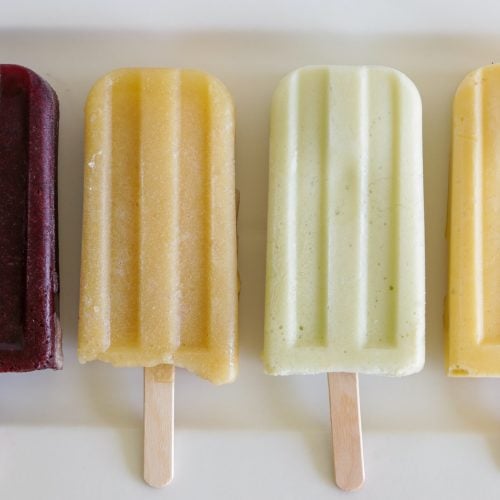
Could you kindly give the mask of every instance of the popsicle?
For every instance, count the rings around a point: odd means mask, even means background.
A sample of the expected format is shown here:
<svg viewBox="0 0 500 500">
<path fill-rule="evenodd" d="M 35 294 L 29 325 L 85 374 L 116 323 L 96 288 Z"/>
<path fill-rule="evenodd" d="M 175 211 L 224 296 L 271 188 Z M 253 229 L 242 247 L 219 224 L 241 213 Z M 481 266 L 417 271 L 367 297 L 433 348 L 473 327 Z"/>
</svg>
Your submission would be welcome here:
<svg viewBox="0 0 500 500">
<path fill-rule="evenodd" d="M 357 380 L 355 373 L 401 376 L 419 372 L 424 362 L 425 295 L 421 107 L 418 91 L 407 77 L 394 69 L 378 67 L 311 66 L 294 71 L 282 80 L 273 96 L 271 121 L 268 229 L 264 362 L 267 373 L 277 375 L 344 372 L 329 376 L 332 404 L 342 400 L 335 390 L 345 391 L 351 409 L 346 416 L 359 414 Z M 337 485 L 345 489 L 355 489 L 361 486 L 364 476 L 359 425 L 345 422 L 357 436 L 352 457 L 335 456 L 339 444 L 333 443 Z M 335 423 L 345 416 L 331 409 Z M 332 428 L 335 441 L 344 434 Z"/>
<path fill-rule="evenodd" d="M 57 312 L 58 291 L 56 178 L 58 123 L 58 101 L 55 92 L 40 76 L 25 67 L 9 64 L 0 64 L 0 188 L 2 192 L 0 201 L 0 372 L 20 372 L 44 369 L 62 369 L 61 333 Z"/>
<path fill-rule="evenodd" d="M 452 157 L 450 167 L 448 227 L 449 253 L 449 280 L 446 312 L 447 350 L 447 371 L 450 376 L 500 376 L 500 162 L 500 141 L 498 135 L 498 128 L 500 124 L 500 65 L 496 64 L 483 67 L 468 74 L 458 88 L 454 99 L 453 108 Z"/>
<path fill-rule="evenodd" d="M 237 372 L 237 311 L 238 303 L 234 158 L 234 113 L 231 96 L 218 80 L 200 71 L 152 68 L 115 70 L 96 83 L 89 95 L 86 108 L 84 199 L 79 336 L 79 357 L 81 362 L 100 360 L 119 366 L 158 367 L 156 372 L 146 372 L 146 398 L 148 402 L 148 383 L 171 383 L 174 375 L 164 365 L 177 365 L 217 384 L 232 382 Z M 158 486 L 172 478 L 158 480 L 145 477 L 149 483 Z M 157 438 L 148 434 L 146 409 L 146 440 L 156 445 Z M 152 463 L 145 449 L 145 469 Z M 163 396 L 174 398 L 171 392 Z"/>
</svg>

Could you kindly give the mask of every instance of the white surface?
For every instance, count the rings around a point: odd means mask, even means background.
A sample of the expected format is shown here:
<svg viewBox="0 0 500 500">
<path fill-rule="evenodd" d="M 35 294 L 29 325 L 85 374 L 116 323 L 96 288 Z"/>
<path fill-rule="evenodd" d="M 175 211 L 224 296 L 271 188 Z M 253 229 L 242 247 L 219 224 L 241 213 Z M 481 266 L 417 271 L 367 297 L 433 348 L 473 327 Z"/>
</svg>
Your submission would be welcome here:
<svg viewBox="0 0 500 500">
<path fill-rule="evenodd" d="M 61 104 L 60 162 L 60 209 L 62 293 L 61 300 L 65 355 L 65 371 L 0 376 L 0 499 L 172 498 L 179 499 L 290 499 L 346 497 L 335 488 L 331 475 L 326 376 L 272 378 L 264 375 L 258 354 L 262 348 L 268 115 L 271 93 L 283 74 L 305 64 L 381 64 L 393 66 L 408 74 L 418 86 L 423 97 L 427 256 L 427 366 L 421 374 L 401 379 L 361 377 L 361 391 L 367 479 L 364 490 L 352 498 L 385 499 L 496 499 L 500 477 L 500 380 L 451 380 L 444 376 L 441 320 L 445 278 L 445 226 L 451 97 L 456 86 L 468 70 L 500 59 L 499 6 L 493 1 L 476 2 L 429 1 L 339 2 L 237 2 L 224 14 L 222 1 L 148 2 L 144 13 L 130 0 L 113 4 L 94 1 L 71 5 L 64 1 L 5 2 L 0 20 L 0 61 L 26 64 L 47 78 L 58 92 Z M 237 108 L 237 174 L 241 197 L 240 225 L 241 317 L 241 371 L 236 384 L 218 388 L 178 370 L 176 420 L 176 477 L 172 486 L 159 492 L 149 489 L 141 480 L 142 373 L 139 369 L 115 369 L 100 363 L 79 367 L 75 355 L 80 241 L 83 103 L 87 92 L 96 78 L 114 67 L 143 66 L 194 66 L 217 74 L 233 92 Z M 102 21 L 95 20 L 98 12 L 107 13 Z"/>
</svg>

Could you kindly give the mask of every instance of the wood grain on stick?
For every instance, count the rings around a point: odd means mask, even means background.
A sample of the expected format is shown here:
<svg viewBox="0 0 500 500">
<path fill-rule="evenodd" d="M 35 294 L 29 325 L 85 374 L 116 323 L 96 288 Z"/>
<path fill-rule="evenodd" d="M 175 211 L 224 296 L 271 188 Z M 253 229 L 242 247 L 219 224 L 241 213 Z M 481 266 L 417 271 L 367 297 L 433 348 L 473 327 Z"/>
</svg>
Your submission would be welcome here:
<svg viewBox="0 0 500 500">
<path fill-rule="evenodd" d="M 158 488 L 164 487 L 173 480 L 174 470 L 173 462 L 174 434 L 174 365 L 163 365 L 144 369 L 144 480 L 151 486 Z"/>
<path fill-rule="evenodd" d="M 359 401 L 358 376 L 354 373 L 329 373 L 328 378 L 333 451 L 333 455 L 335 474 L 335 480 L 338 487 L 346 491 L 352 491 L 361 488 L 364 482 L 364 468 L 362 438 Z"/>
</svg>

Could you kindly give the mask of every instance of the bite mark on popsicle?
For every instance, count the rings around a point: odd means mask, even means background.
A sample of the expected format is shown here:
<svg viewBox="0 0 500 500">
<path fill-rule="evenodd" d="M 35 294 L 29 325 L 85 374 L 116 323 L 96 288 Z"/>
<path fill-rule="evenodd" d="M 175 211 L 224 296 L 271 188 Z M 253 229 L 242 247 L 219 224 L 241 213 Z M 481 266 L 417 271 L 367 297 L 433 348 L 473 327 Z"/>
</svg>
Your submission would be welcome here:
<svg viewBox="0 0 500 500">
<path fill-rule="evenodd" d="M 232 101 L 220 82 L 198 71 L 150 69 L 130 73 L 125 70 L 115 71 L 96 84 L 88 99 L 86 164 L 85 191 L 88 195 L 84 208 L 84 225 L 82 269 L 90 271 L 82 273 L 79 348 L 79 357 L 82 362 L 98 359 L 120 366 L 151 366 L 174 363 L 216 383 L 231 382 L 236 375 L 237 289 L 234 178 L 234 121 Z M 96 213 L 100 219 L 98 226 L 89 223 Z"/>
</svg>

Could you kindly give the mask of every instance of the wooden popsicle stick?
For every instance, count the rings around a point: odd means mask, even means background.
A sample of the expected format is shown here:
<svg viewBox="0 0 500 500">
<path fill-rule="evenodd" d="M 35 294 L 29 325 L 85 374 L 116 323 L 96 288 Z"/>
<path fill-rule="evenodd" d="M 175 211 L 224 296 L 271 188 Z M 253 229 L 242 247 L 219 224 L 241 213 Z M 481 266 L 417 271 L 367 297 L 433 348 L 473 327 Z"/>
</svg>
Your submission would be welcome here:
<svg viewBox="0 0 500 500">
<path fill-rule="evenodd" d="M 144 479 L 150 486 L 158 488 L 164 487 L 172 481 L 174 474 L 173 450 L 174 446 L 174 387 L 175 369 L 173 365 L 164 364 L 144 369 Z"/>
<path fill-rule="evenodd" d="M 358 377 L 357 373 L 328 373 L 328 377 L 333 453 L 333 457 L 336 483 L 339 488 L 346 491 L 353 491 L 361 488 L 364 482 L 364 467 L 362 437 L 359 400 Z"/>
</svg>

